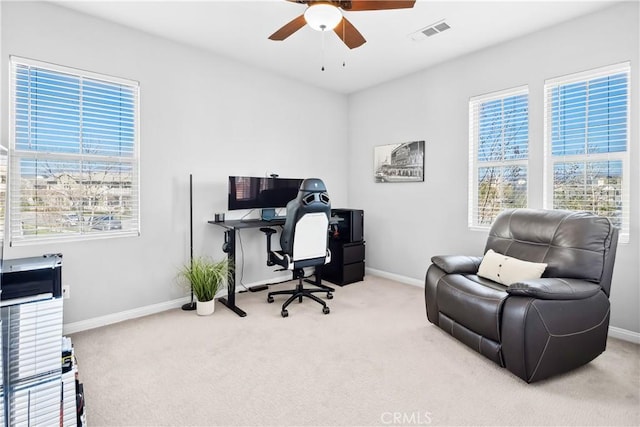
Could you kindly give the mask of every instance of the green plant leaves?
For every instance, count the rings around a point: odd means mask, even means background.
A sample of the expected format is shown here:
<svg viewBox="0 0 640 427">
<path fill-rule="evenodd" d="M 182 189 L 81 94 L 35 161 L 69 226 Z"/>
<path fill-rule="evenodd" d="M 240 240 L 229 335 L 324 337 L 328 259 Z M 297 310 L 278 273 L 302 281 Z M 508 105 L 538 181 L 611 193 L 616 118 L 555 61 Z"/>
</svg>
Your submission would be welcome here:
<svg viewBox="0 0 640 427">
<path fill-rule="evenodd" d="M 225 282 L 231 269 L 227 258 L 217 261 L 211 260 L 205 257 L 196 257 L 189 264 L 184 266 L 180 271 L 181 276 L 183 276 L 191 287 L 198 301 L 209 301 L 213 299 L 219 290 L 223 288 Z"/>
</svg>

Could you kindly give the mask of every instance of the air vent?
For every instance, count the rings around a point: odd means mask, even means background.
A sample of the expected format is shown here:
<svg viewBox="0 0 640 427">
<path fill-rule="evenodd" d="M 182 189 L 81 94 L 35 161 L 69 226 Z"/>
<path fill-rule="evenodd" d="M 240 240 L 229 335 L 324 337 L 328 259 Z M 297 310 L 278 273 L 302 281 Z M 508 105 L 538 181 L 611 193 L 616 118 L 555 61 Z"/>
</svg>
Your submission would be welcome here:
<svg viewBox="0 0 640 427">
<path fill-rule="evenodd" d="M 433 28 L 435 28 L 438 32 L 442 32 L 450 28 L 450 26 L 445 22 L 441 22 L 441 23 L 434 26 Z"/>
<path fill-rule="evenodd" d="M 415 41 L 420 41 L 433 36 L 447 30 L 451 28 L 444 20 L 440 20 L 409 35 L 410 38 Z"/>
<path fill-rule="evenodd" d="M 429 37 L 439 33 L 438 32 L 434 27 L 428 27 L 428 28 L 422 31 L 422 33 L 428 37 Z"/>
</svg>

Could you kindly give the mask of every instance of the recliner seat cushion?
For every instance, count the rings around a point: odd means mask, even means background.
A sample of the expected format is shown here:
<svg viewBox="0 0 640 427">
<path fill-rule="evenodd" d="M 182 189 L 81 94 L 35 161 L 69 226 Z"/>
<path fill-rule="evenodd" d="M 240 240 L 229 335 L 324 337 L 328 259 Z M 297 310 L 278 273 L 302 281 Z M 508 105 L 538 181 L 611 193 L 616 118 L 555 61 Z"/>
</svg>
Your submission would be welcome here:
<svg viewBox="0 0 640 427">
<path fill-rule="evenodd" d="M 474 332 L 497 342 L 500 342 L 500 318 L 503 302 L 507 298 L 506 287 L 475 275 L 454 275 L 444 275 L 438 283 L 437 292 L 438 309 L 447 316 Z"/>
</svg>

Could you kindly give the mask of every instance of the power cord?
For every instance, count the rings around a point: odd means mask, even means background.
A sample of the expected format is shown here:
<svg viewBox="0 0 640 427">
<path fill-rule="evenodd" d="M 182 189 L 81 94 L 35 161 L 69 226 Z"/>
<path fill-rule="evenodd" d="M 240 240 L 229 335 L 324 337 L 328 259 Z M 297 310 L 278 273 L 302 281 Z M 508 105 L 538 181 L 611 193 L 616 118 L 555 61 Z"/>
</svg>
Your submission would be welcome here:
<svg viewBox="0 0 640 427">
<path fill-rule="evenodd" d="M 252 213 L 256 209 L 252 209 L 250 210 L 244 215 L 240 218 L 240 221 L 244 221 L 246 217 Z"/>
<path fill-rule="evenodd" d="M 249 288 L 243 283 L 244 271 L 244 249 L 243 247 L 241 231 L 237 229 L 237 236 L 239 244 L 242 259 L 241 263 L 240 274 L 240 278 L 238 283 L 243 289 L 241 292 L 251 291 L 251 288 Z M 264 285 L 260 285 L 266 287 L 277 285 L 289 282 L 295 279 L 288 279 L 277 282 L 268 283 Z M 315 272 L 301 278 L 304 280 L 312 276 L 316 273 Z M 250 212 L 241 217 L 243 218 L 250 213 Z"/>
<path fill-rule="evenodd" d="M 244 264 L 244 252 L 241 234 L 240 230 L 237 230 L 237 234 L 241 255 L 242 260 L 241 263 L 240 278 L 239 283 L 245 291 L 248 291 L 248 288 L 243 284 Z"/>
<path fill-rule="evenodd" d="M 241 292 L 251 291 L 251 289 L 246 286 L 243 282 L 244 270 L 244 251 L 241 234 L 240 230 L 237 230 L 237 236 L 239 244 L 242 259 L 241 263 L 240 274 L 240 278 L 238 284 L 245 290 Z M 289 279 L 278 282 L 274 282 L 263 285 L 267 287 L 269 286 L 276 285 L 288 282 L 294 279 Z M 303 280 L 313 276 L 314 272 L 306 276 L 303 276 Z"/>
</svg>

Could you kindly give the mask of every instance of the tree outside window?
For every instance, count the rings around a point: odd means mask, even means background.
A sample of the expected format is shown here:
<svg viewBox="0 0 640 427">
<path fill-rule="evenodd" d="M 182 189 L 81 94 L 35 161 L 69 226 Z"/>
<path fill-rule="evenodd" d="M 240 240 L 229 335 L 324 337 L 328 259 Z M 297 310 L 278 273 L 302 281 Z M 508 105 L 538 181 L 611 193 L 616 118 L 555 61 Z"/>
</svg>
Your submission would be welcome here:
<svg viewBox="0 0 640 427">
<path fill-rule="evenodd" d="M 513 90 L 473 98 L 470 102 L 470 122 L 472 131 L 470 133 L 471 168 L 470 191 L 470 226 L 488 227 L 502 210 L 527 206 L 527 191 L 528 127 L 528 92 L 526 88 L 520 88 Z"/>
<path fill-rule="evenodd" d="M 628 128 L 629 106 L 628 86 L 629 78 L 629 64 L 625 63 L 547 81 L 545 85 L 546 100 L 545 105 L 548 127 L 545 133 L 547 141 L 546 170 L 548 185 L 545 189 L 545 204 L 548 208 L 587 211 L 608 217 L 616 227 L 620 228 L 620 242 L 628 241 L 629 214 L 628 177 Z"/>
</svg>

